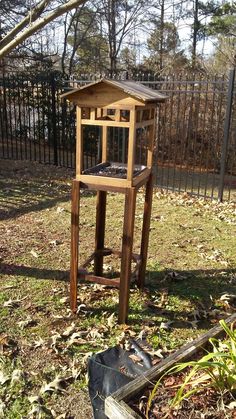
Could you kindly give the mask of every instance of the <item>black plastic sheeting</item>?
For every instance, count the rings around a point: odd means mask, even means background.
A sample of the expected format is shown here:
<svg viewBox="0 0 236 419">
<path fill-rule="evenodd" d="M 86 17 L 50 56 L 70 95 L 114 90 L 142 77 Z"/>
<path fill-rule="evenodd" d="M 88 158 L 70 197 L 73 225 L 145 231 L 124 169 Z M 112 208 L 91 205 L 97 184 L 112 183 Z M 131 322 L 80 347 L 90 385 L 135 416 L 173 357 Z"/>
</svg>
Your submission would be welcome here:
<svg viewBox="0 0 236 419">
<path fill-rule="evenodd" d="M 115 346 L 97 354 L 89 358 L 88 362 L 89 392 L 90 398 L 93 409 L 94 419 L 105 419 L 107 418 L 104 412 L 104 406 L 105 398 L 128 383 L 148 369 L 152 367 L 151 357 L 141 349 L 137 342 L 132 342 L 131 351 L 126 351 L 119 346 Z M 134 362 L 130 357 L 131 354 L 136 354 L 143 360 L 140 363 Z"/>
</svg>

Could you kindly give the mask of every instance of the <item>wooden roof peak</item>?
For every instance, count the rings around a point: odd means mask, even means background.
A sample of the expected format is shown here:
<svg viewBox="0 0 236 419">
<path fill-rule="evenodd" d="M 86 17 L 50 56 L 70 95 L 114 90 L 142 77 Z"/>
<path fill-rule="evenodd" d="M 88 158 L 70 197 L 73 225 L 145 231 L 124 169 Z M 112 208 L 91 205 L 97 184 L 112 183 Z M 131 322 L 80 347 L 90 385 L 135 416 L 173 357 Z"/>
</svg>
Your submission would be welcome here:
<svg viewBox="0 0 236 419">
<path fill-rule="evenodd" d="M 61 97 L 70 100 L 72 100 L 79 97 L 79 92 L 83 92 L 87 89 L 91 89 L 91 87 L 95 87 L 100 84 L 104 83 L 116 88 L 121 91 L 134 98 L 140 100 L 145 103 L 154 102 L 161 102 L 165 101 L 168 97 L 160 92 L 145 86 L 140 83 L 128 80 L 123 81 L 103 78 L 97 81 L 84 86 L 80 88 L 74 89 L 68 92 L 61 95 Z"/>
</svg>

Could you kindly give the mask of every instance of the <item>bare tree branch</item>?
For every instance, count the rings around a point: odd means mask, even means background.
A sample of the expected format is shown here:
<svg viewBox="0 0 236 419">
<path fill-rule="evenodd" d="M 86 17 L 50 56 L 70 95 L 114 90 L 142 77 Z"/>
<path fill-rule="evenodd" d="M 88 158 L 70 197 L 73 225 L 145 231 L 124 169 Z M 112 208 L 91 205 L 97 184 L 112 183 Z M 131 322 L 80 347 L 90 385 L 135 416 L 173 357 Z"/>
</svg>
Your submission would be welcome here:
<svg viewBox="0 0 236 419">
<path fill-rule="evenodd" d="M 35 8 L 29 11 L 28 15 L 17 24 L 0 42 L 0 48 L 2 48 L 6 45 L 12 40 L 13 40 L 15 36 L 23 30 L 29 23 L 33 23 L 36 19 L 38 19 L 45 9 L 50 2 L 52 0 L 42 0 L 39 4 L 35 6 Z"/>
<path fill-rule="evenodd" d="M 13 39 L 9 41 L 7 45 L 6 45 L 0 49 L 0 59 L 1 59 L 26 39 L 39 30 L 58 17 L 62 16 L 66 12 L 85 3 L 88 0 L 69 0 L 68 2 L 58 7 L 54 10 L 43 17 L 38 19 L 32 24 L 21 32 Z M 1 42 L 4 42 L 5 37 Z"/>
</svg>

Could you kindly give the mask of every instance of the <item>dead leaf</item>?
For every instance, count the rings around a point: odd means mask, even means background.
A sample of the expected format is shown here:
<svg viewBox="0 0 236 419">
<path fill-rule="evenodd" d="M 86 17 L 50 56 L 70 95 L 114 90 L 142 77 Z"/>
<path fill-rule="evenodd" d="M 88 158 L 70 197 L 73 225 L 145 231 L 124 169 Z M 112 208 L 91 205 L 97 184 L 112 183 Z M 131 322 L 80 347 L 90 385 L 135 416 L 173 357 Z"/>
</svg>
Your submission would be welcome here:
<svg viewBox="0 0 236 419">
<path fill-rule="evenodd" d="M 41 347 L 45 345 L 45 342 L 40 336 L 39 339 L 35 341 L 34 340 L 33 346 L 35 349 L 39 347 Z"/>
<path fill-rule="evenodd" d="M 165 379 L 164 383 L 165 387 L 170 387 L 174 385 L 175 383 L 175 377 L 171 376 L 173 377 L 169 377 Z"/>
<path fill-rule="evenodd" d="M 233 401 L 231 402 L 227 405 L 225 406 L 228 408 L 231 410 L 232 410 L 236 409 L 236 401 Z"/>
<path fill-rule="evenodd" d="M 161 329 L 168 330 L 170 329 L 170 325 L 174 322 L 172 321 L 169 321 L 165 322 L 161 322 L 161 323 L 159 327 Z"/>
<path fill-rule="evenodd" d="M 19 369 L 14 369 L 16 370 L 13 370 L 11 378 L 11 386 L 14 382 L 18 381 L 21 381 L 22 380 L 24 376 L 24 372 L 23 371 Z"/>
<path fill-rule="evenodd" d="M 6 417 L 5 415 L 5 411 L 4 411 L 6 407 L 6 405 L 1 399 L 0 401 L 0 418 L 4 418 Z"/>
<path fill-rule="evenodd" d="M 23 329 L 27 327 L 28 326 L 33 325 L 35 324 L 35 320 L 31 319 L 33 318 L 28 318 L 28 319 L 21 321 L 17 323 L 21 329 Z"/>
<path fill-rule="evenodd" d="M 47 392 L 55 392 L 59 391 L 60 392 L 67 393 L 65 389 L 64 390 L 63 385 L 68 378 L 67 379 L 59 376 L 58 374 L 54 380 L 48 383 L 45 383 L 41 388 L 40 393 L 43 394 Z"/>
<path fill-rule="evenodd" d="M 115 318 L 115 313 L 112 313 L 107 319 L 107 324 L 110 329 L 111 329 L 115 326 L 116 322 L 114 316 Z"/>
<path fill-rule="evenodd" d="M 29 396 L 28 399 L 31 404 L 37 403 L 40 404 L 42 400 L 40 396 L 36 395 L 37 396 Z"/>
<path fill-rule="evenodd" d="M 62 207 L 57 207 L 56 213 L 57 211 L 57 213 L 61 213 L 66 210 Z"/>
<path fill-rule="evenodd" d="M 30 253 L 33 257 L 38 258 L 39 256 L 35 250 L 34 252 L 33 248 L 30 252 Z"/>
<path fill-rule="evenodd" d="M 0 384 L 3 385 L 7 383 L 7 382 L 11 380 L 11 376 L 6 374 L 2 371 L 0 369 Z"/>
<path fill-rule="evenodd" d="M 20 303 L 22 300 L 17 299 L 15 300 L 9 299 L 9 300 L 4 302 L 3 305 L 3 307 L 11 308 L 15 308 L 19 307 Z"/>
<path fill-rule="evenodd" d="M 55 239 L 56 240 L 52 240 L 48 243 L 53 246 L 57 246 L 63 243 L 61 240 Z"/>
<path fill-rule="evenodd" d="M 68 337 L 74 332 L 75 332 L 76 329 L 75 324 L 73 321 L 70 326 L 62 333 L 62 336 Z"/>
<path fill-rule="evenodd" d="M 87 307 L 86 306 L 85 304 L 80 304 L 77 309 L 76 313 L 78 314 L 81 313 L 79 312 L 86 313 L 86 310 L 82 310 Z"/>
<path fill-rule="evenodd" d="M 74 344 L 76 344 L 80 345 L 88 343 L 87 340 L 83 339 L 81 336 L 80 332 L 76 332 L 72 334 L 66 346 L 67 348 Z M 90 342 L 91 344 L 91 341 Z"/>
</svg>

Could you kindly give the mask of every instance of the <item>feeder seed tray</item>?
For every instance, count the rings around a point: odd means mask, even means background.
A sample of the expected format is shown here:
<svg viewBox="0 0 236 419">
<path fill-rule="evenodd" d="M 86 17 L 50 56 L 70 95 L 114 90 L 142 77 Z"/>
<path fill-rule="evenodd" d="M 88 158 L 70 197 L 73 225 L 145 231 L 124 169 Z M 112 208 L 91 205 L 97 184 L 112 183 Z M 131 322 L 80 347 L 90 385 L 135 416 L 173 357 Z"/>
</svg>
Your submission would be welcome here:
<svg viewBox="0 0 236 419">
<path fill-rule="evenodd" d="M 109 177 L 124 179 L 127 177 L 127 166 L 128 165 L 119 163 L 111 162 L 105 162 L 97 165 L 91 168 L 87 169 L 83 171 L 83 174 L 90 175 Z M 138 175 L 145 170 L 146 166 L 140 165 L 134 165 L 133 176 L 134 177 Z"/>
</svg>

